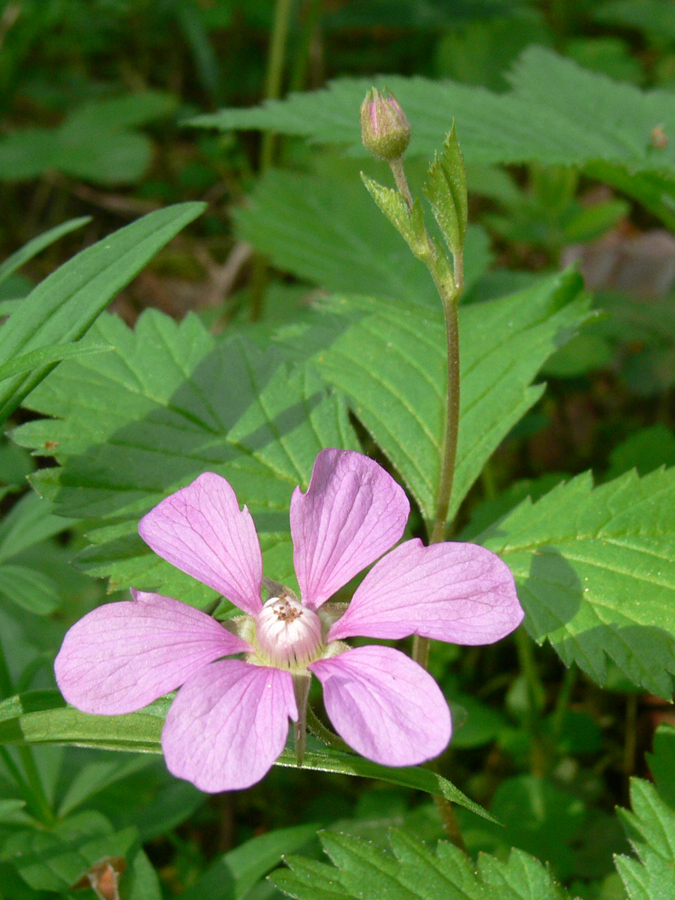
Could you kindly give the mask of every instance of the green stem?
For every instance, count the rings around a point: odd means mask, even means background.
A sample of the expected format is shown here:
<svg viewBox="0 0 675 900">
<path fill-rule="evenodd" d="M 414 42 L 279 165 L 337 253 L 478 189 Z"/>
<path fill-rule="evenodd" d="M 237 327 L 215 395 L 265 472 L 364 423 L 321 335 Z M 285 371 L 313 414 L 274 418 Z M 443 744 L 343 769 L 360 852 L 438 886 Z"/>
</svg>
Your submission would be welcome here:
<svg viewBox="0 0 675 900">
<path fill-rule="evenodd" d="M 313 38 L 316 33 L 321 14 L 323 4 L 322 0 L 305 0 L 302 18 L 302 31 L 295 58 L 289 85 L 289 92 L 302 90 L 307 80 L 307 73 Z"/>
<path fill-rule="evenodd" d="M 546 754 L 539 725 L 541 712 L 545 704 L 545 691 L 538 672 L 534 656 L 532 642 L 524 628 L 520 626 L 515 632 L 516 646 L 521 670 L 525 678 L 527 689 L 527 721 L 532 742 L 531 761 L 532 775 L 540 776 L 544 774 L 546 769 Z"/>
<path fill-rule="evenodd" d="M 265 101 L 277 99 L 281 96 L 282 79 L 285 60 L 287 39 L 294 0 L 277 0 L 273 28 L 270 42 L 264 96 Z M 265 259 L 256 254 L 252 264 L 251 291 L 251 321 L 257 321 L 262 318 L 264 293 L 268 280 L 268 267 Z M 264 175 L 274 162 L 276 149 L 276 132 L 267 131 L 263 134 L 259 170 L 259 174 Z"/>
<path fill-rule="evenodd" d="M 430 236 L 426 231 L 426 246 L 420 256 L 429 269 L 443 304 L 446 332 L 448 370 L 447 383 L 447 410 L 443 436 L 439 490 L 434 520 L 430 536 L 430 544 L 445 540 L 447 518 L 451 498 L 456 457 L 459 422 L 459 392 L 460 388 L 458 303 L 463 287 L 463 254 L 455 254 L 453 272 L 451 276 L 445 259 L 439 259 L 438 252 Z M 433 797 L 449 840 L 465 853 L 466 849 L 453 805 L 447 798 Z M 402 159 L 390 161 L 390 166 L 398 189 L 410 210 L 414 203 L 404 170 Z M 426 670 L 429 663 L 430 639 L 414 635 L 412 658 Z"/>
<path fill-rule="evenodd" d="M 265 100 L 271 100 L 278 99 L 281 95 L 282 78 L 285 61 L 287 40 L 294 0 L 277 0 L 276 4 L 274 24 L 270 42 L 265 88 Z M 270 130 L 264 133 L 262 145 L 260 167 L 261 173 L 265 172 L 271 165 L 274 159 L 276 139 L 276 134 Z"/>
<path fill-rule="evenodd" d="M 565 716 L 568 710 L 573 690 L 577 680 L 578 670 L 573 662 L 565 672 L 563 679 L 557 698 L 551 722 L 551 727 L 553 739 L 557 742 L 561 736 L 563 731 Z"/>
</svg>

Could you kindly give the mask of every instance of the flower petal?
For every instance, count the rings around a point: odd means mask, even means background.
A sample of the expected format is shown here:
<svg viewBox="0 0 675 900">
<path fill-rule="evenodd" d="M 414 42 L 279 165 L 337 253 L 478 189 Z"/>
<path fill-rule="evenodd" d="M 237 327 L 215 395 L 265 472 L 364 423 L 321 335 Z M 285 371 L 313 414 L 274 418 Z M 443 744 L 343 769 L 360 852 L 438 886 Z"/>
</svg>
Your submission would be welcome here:
<svg viewBox="0 0 675 900">
<path fill-rule="evenodd" d="M 376 564 L 357 589 L 346 612 L 329 630 L 327 640 L 339 640 L 355 635 L 389 639 L 398 639 L 413 634 L 459 644 L 476 645 L 495 642 L 514 630 L 522 621 L 524 614 L 517 597 L 513 575 L 508 567 L 498 556 L 484 548 L 474 544 L 445 542 L 425 547 L 418 538 L 399 546 Z"/>
<path fill-rule="evenodd" d="M 254 523 L 247 508 L 240 509 L 235 493 L 226 479 L 214 473 L 207 472 L 198 477 L 194 482 L 163 500 L 139 522 L 139 532 L 144 541 L 160 556 L 176 567 L 216 590 L 245 612 L 254 615 L 261 610 L 262 558 Z"/>
<path fill-rule="evenodd" d="M 176 776 L 190 781 L 203 791 L 216 792 L 246 788 L 260 780 L 267 772 L 284 748 L 288 732 L 288 719 L 297 720 L 298 712 L 290 673 L 270 667 L 257 666 L 238 660 L 225 660 L 210 665 L 194 675 L 179 692 L 167 715 L 162 736 L 162 743 L 168 768 Z"/>
<path fill-rule="evenodd" d="M 76 623 L 67 633 L 55 662 L 56 680 L 66 700 L 84 712 L 110 715 L 134 712 L 183 684 L 191 675 L 215 659 L 251 649 L 247 642 L 231 633 L 210 616 L 179 601 L 156 594 L 136 592 L 136 600 L 111 603 L 93 610 Z"/>
<path fill-rule="evenodd" d="M 314 610 L 358 573 L 393 546 L 402 536 L 410 510 L 409 503 L 402 488 L 376 462 L 357 452 L 328 449 L 320 452 L 316 459 L 309 488 L 304 495 L 297 487 L 292 498 L 290 512 L 291 529 L 294 546 L 294 562 L 303 602 Z"/>
<path fill-rule="evenodd" d="M 323 684 L 326 711 L 336 730 L 348 744 L 365 757 L 385 765 L 394 766 L 416 765 L 436 756 L 444 750 L 451 736 L 450 712 L 442 693 L 433 678 L 420 666 L 402 653 L 389 647 L 367 646 L 349 650 L 335 657 L 314 662 L 308 667 Z"/>
</svg>

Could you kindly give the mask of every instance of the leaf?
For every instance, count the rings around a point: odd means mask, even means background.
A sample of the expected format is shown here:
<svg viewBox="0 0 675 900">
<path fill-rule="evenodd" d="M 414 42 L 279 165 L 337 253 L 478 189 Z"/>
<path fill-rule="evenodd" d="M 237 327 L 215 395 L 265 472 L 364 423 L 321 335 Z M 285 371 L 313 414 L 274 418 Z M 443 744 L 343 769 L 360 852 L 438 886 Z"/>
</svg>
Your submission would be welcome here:
<svg viewBox="0 0 675 900">
<path fill-rule="evenodd" d="M 142 849 L 135 856 L 130 870 L 127 877 L 131 879 L 131 884 L 128 895 L 128 900 L 162 900 L 162 893 L 160 880 L 148 857 Z"/>
<path fill-rule="evenodd" d="M 328 177 L 273 171 L 259 181 L 252 195 L 250 205 L 235 212 L 238 236 L 253 245 L 279 268 L 332 291 L 390 297 L 440 309 L 438 294 L 426 266 L 412 255 L 402 239 L 385 219 L 358 178 Z M 465 269 L 466 285 L 471 284 L 489 265 L 490 258 L 484 231 L 476 225 L 468 229 Z M 411 235 L 420 224 L 421 209 L 412 216 Z"/>
<path fill-rule="evenodd" d="M 197 882 L 181 895 L 183 900 L 202 900 L 207 897 L 211 900 L 242 900 L 250 889 L 269 871 L 277 865 L 285 854 L 299 850 L 316 835 L 317 826 L 313 824 L 306 824 L 288 828 L 280 829 L 255 837 L 227 853 L 211 865 Z"/>
<path fill-rule="evenodd" d="M 317 453 L 324 447 L 357 447 L 344 401 L 328 392 L 317 374 L 292 369 L 279 349 L 262 350 L 245 337 L 235 336 L 217 343 L 195 316 L 189 316 L 180 324 L 152 310 L 141 317 L 133 333 L 117 317 L 105 316 L 97 325 L 92 339 L 105 339 L 116 351 L 65 363 L 31 396 L 31 408 L 60 419 L 35 421 L 14 432 L 19 441 L 54 454 L 63 467 L 45 470 L 35 477 L 35 485 L 54 502 L 59 515 L 97 520 L 98 527 L 88 537 L 97 545 L 80 556 L 83 566 L 93 574 L 111 576 L 115 586 L 154 590 L 198 605 L 214 600 L 215 593 L 154 555 L 137 535 L 139 517 L 166 496 L 208 470 L 226 476 L 255 517 L 263 545 L 268 575 L 286 583 L 293 579 L 288 513 L 291 494 L 297 484 L 307 487 Z"/>
<path fill-rule="evenodd" d="M 88 216 L 72 219 L 45 232 L 34 238 L 0 264 L 0 283 L 4 282 L 8 277 L 27 262 L 61 237 L 81 227 L 92 219 Z"/>
<path fill-rule="evenodd" d="M 131 757 L 124 756 L 92 762 L 82 767 L 68 784 L 66 791 L 59 804 L 58 813 L 59 818 L 65 817 L 82 804 L 106 788 L 115 783 L 146 768 L 156 761 L 149 755 L 135 755 Z"/>
<path fill-rule="evenodd" d="M 62 517 L 52 515 L 53 505 L 33 493 L 29 493 L 20 499 L 0 522 L 0 562 L 5 562 L 26 550 L 66 529 L 72 522 Z"/>
<path fill-rule="evenodd" d="M 0 329 L 0 364 L 4 364 L 18 356 L 55 344 L 64 344 L 80 339 L 121 288 L 125 286 L 160 248 L 203 211 L 204 203 L 184 203 L 154 212 L 123 228 L 77 255 L 41 282 L 23 301 L 21 306 Z M 5 420 L 27 395 L 45 376 L 52 366 L 45 366 L 30 374 L 16 375 L 0 388 L 0 422 Z"/>
<path fill-rule="evenodd" d="M 76 342 L 71 344 L 51 345 L 23 354 L 0 366 L 0 382 L 17 375 L 22 375 L 41 367 L 83 354 L 106 352 L 113 349 L 107 345 Z"/>
<path fill-rule="evenodd" d="M 643 202 L 671 225 L 675 219 L 671 208 L 675 190 L 675 97 L 666 90 L 641 91 L 632 85 L 584 69 L 544 47 L 531 45 L 524 50 L 509 78 L 513 90 L 505 94 L 492 93 L 484 88 L 449 82 L 435 82 L 419 77 L 386 76 L 387 85 L 401 103 L 411 124 L 413 136 L 406 155 L 431 156 L 450 129 L 453 118 L 467 163 L 510 163 L 538 161 L 543 164 L 588 167 L 590 175 L 607 181 Z M 227 109 L 191 120 L 189 124 L 226 130 L 258 128 L 305 136 L 319 143 L 346 145 L 349 154 L 362 157 L 367 154 L 360 141 L 358 109 L 368 89 L 373 86 L 369 79 L 343 79 L 318 92 L 294 94 L 284 101 L 271 101 L 255 109 Z M 653 147 L 651 133 L 660 124 L 671 139 L 666 147 Z"/>
<path fill-rule="evenodd" d="M 349 397 L 353 411 L 395 467 L 417 501 L 427 522 L 433 521 L 440 474 L 446 379 L 446 337 L 441 313 L 373 299 L 339 298 L 329 304 L 325 315 L 316 317 L 304 332 L 292 327 L 278 333 L 294 358 L 307 354 L 324 379 Z M 586 301 L 578 297 L 580 286 L 578 276 L 572 271 L 539 281 L 535 287 L 496 301 L 460 307 L 460 360 L 462 379 L 459 440 L 450 520 L 497 446 L 542 393 L 543 387 L 530 384 L 546 358 L 569 338 L 585 315 Z"/>
<path fill-rule="evenodd" d="M 622 879 L 630 900 L 670 900 L 675 894 L 675 811 L 660 798 L 652 784 L 637 778 L 632 778 L 630 794 L 633 811 L 618 810 L 639 861 L 623 856 L 616 857 L 616 867 Z"/>
<path fill-rule="evenodd" d="M 675 809 L 675 727 L 665 723 L 658 726 L 653 739 L 653 753 L 646 753 L 646 759 L 660 797 L 673 809 Z"/>
<path fill-rule="evenodd" d="M 28 885 L 36 890 L 56 891 L 60 893 L 67 890 L 96 862 L 104 856 L 125 856 L 137 840 L 136 828 L 131 827 L 114 834 L 110 823 L 99 812 L 86 811 L 56 823 L 51 830 L 25 829 L 10 835 L 5 843 L 2 853 L 4 859 L 12 862 Z"/>
<path fill-rule="evenodd" d="M 391 851 L 382 850 L 363 840 L 344 834 L 323 831 L 319 837 L 334 866 L 295 856 L 286 859 L 291 871 L 277 870 L 270 878 L 276 886 L 297 900 L 349 900 L 367 897 L 395 900 L 487 900 L 494 897 L 500 900 L 569 900 L 569 895 L 556 884 L 548 870 L 537 860 L 518 850 L 512 851 L 506 863 L 481 853 L 477 872 L 471 859 L 454 846 L 444 842 L 438 842 L 435 853 L 408 832 L 392 828 L 390 836 Z"/>
<path fill-rule="evenodd" d="M 457 138 L 454 122 L 445 142 L 441 156 L 436 155 L 429 169 L 427 182 L 425 184 L 425 195 L 430 202 L 445 241 L 453 256 L 458 256 L 464 245 L 467 226 L 468 208 L 466 175 L 462 155 Z"/>
<path fill-rule="evenodd" d="M 555 488 L 536 503 L 526 500 L 475 539 L 502 556 L 512 569 L 518 583 L 519 596 L 526 611 L 526 628 L 538 642 L 548 639 L 568 666 L 574 661 L 602 686 L 606 681 L 608 656 L 632 683 L 668 699 L 672 693 L 675 670 L 675 552 L 672 511 L 675 494 L 675 469 L 660 469 L 640 479 L 634 471 L 594 489 L 589 472 Z"/>
<path fill-rule="evenodd" d="M 170 700 L 164 697 L 138 712 L 116 716 L 91 715 L 66 706 L 58 691 L 35 691 L 16 696 L 0 703 L 0 743 L 25 744 L 57 743 L 114 750 L 161 753 L 161 731 Z M 467 797 L 447 779 L 424 767 L 389 768 L 354 755 L 327 749 L 323 751 L 307 751 L 302 768 L 381 780 L 446 798 L 470 810 L 480 816 L 494 821 L 486 811 Z M 284 750 L 275 764 L 287 767 L 297 767 L 295 750 Z"/>
<path fill-rule="evenodd" d="M 127 96 L 90 102 L 73 111 L 58 128 L 21 129 L 0 139 L 0 178 L 7 181 L 21 181 L 36 178 L 49 170 L 57 170 L 71 176 L 109 185 L 131 183 L 140 179 L 148 168 L 152 157 L 152 144 L 148 138 L 129 129 L 153 119 L 168 115 L 175 108 L 176 102 L 170 95 L 152 91 Z"/>
<path fill-rule="evenodd" d="M 48 615 L 60 606 L 60 597 L 55 583 L 50 577 L 40 572 L 22 565 L 5 564 L 0 565 L 0 595 L 28 611 L 38 615 Z"/>
</svg>

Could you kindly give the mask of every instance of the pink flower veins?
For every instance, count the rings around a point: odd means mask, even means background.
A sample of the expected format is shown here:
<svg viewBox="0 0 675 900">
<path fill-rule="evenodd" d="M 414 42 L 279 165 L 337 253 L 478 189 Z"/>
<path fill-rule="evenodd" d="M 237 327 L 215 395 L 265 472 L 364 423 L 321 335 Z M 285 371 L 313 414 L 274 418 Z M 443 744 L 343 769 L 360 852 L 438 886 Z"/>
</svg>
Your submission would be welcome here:
<svg viewBox="0 0 675 900">
<path fill-rule="evenodd" d="M 67 701 L 84 712 L 113 715 L 131 712 L 180 687 L 167 716 L 161 739 L 169 771 L 210 792 L 248 787 L 261 779 L 284 749 L 290 720 L 299 719 L 292 676 L 311 671 L 323 685 L 326 711 L 336 731 L 354 749 L 369 759 L 390 766 L 416 765 L 441 753 L 451 735 L 450 713 L 438 685 L 425 670 L 400 651 L 382 645 L 351 648 L 342 641 L 354 636 L 396 639 L 415 634 L 459 644 L 482 644 L 497 641 L 518 626 L 523 616 L 510 570 L 496 555 L 476 545 L 447 542 L 426 547 L 416 538 L 391 549 L 403 535 L 410 508 L 403 490 L 378 464 L 357 452 L 328 449 L 318 454 L 307 493 L 294 490 L 289 517 L 301 600 L 285 594 L 262 603 L 262 556 L 253 521 L 246 507 L 241 510 L 231 485 L 218 474 L 206 473 L 161 502 L 140 521 L 139 532 L 147 544 L 164 559 L 224 595 L 244 613 L 234 633 L 208 615 L 172 598 L 134 591 L 134 600 L 107 604 L 92 611 L 69 630 L 55 664 L 57 681 Z M 320 609 L 326 600 L 390 549 L 359 585 L 345 613 L 331 625 Z"/>
</svg>

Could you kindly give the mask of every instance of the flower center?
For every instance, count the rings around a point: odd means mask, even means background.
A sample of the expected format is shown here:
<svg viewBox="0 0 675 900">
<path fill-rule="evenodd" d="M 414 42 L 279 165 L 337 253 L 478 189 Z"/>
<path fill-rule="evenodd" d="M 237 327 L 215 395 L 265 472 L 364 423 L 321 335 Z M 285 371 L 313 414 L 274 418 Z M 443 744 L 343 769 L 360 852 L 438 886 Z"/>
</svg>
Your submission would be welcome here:
<svg viewBox="0 0 675 900">
<path fill-rule="evenodd" d="M 303 668 L 313 660 L 319 658 L 323 647 L 321 622 L 318 615 L 298 601 L 283 594 L 279 597 L 272 597 L 264 604 L 263 608 L 256 618 L 256 632 L 255 645 L 261 659 L 271 665 L 286 668 Z"/>
</svg>

